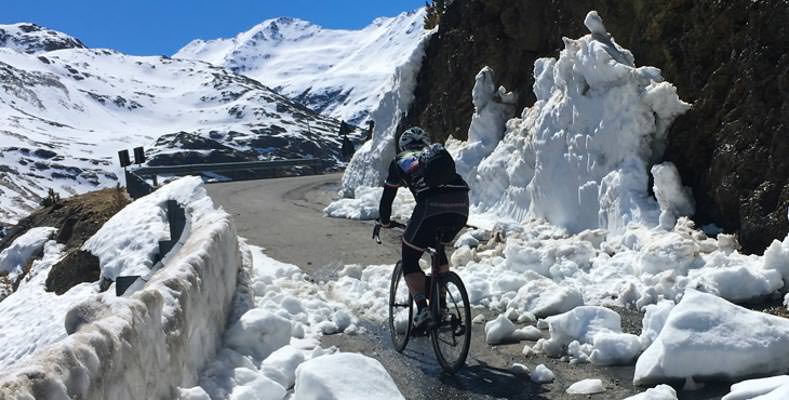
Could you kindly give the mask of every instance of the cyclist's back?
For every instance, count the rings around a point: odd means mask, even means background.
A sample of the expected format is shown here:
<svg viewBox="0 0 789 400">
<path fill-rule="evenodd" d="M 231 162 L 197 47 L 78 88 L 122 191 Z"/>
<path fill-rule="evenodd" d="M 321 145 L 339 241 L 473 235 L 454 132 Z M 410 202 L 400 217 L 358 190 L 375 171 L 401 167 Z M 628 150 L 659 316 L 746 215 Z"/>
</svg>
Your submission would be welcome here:
<svg viewBox="0 0 789 400">
<path fill-rule="evenodd" d="M 430 185 L 425 178 L 424 166 L 425 153 L 432 150 L 445 151 L 441 148 L 429 148 L 430 140 L 426 132 L 419 127 L 407 129 L 400 137 L 399 144 L 401 151 L 390 164 L 379 209 L 379 219 L 383 226 L 390 225 L 391 207 L 398 188 L 402 186 L 408 187 L 413 194 L 417 202 L 403 236 L 402 247 L 402 268 L 407 282 L 419 310 L 415 319 L 416 326 L 422 325 L 429 316 L 425 294 L 424 275 L 418 263 L 426 247 L 432 247 L 438 249 L 437 260 L 443 273 L 448 270 L 448 260 L 442 244 L 452 240 L 467 222 L 469 206 L 468 186 L 461 176 L 453 171 L 447 171 L 448 175 L 444 183 L 437 185 Z"/>
</svg>

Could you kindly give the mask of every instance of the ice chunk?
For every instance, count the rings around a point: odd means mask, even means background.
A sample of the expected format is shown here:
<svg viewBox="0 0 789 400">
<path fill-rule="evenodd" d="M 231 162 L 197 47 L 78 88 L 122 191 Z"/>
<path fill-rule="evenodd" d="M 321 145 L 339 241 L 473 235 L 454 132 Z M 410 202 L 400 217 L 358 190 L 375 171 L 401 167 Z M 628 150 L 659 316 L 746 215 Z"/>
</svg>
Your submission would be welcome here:
<svg viewBox="0 0 789 400">
<path fill-rule="evenodd" d="M 300 400 L 368 400 L 372 398 L 384 400 L 393 399 L 404 399 L 391 377 L 378 361 L 360 354 L 352 353 L 339 353 L 312 359 L 301 364 L 296 371 L 296 383 L 293 397 Z"/>
<path fill-rule="evenodd" d="M 662 384 L 638 394 L 627 398 L 624 400 L 678 400 L 676 391 L 670 386 Z"/>
<path fill-rule="evenodd" d="M 530 379 L 534 382 L 540 384 L 552 382 L 555 378 L 554 373 L 543 364 L 539 364 L 530 375 Z"/>
<path fill-rule="evenodd" d="M 517 328 L 509 318 L 504 314 L 500 314 L 497 318 L 486 323 L 484 329 L 487 344 L 492 345 L 499 344 L 508 341 L 518 339 L 515 333 Z"/>
<path fill-rule="evenodd" d="M 789 320 L 746 309 L 730 303 L 719 297 L 689 289 L 682 300 L 670 313 L 662 330 L 650 347 L 637 360 L 633 383 L 641 385 L 673 379 L 713 377 L 735 379 L 739 377 L 786 371 L 789 367 L 789 360 L 784 356 L 789 350 Z"/>
<path fill-rule="evenodd" d="M 605 391 L 601 379 L 585 379 L 574 383 L 566 389 L 566 393 L 571 394 L 587 395 L 592 394 L 600 393 Z"/>
</svg>

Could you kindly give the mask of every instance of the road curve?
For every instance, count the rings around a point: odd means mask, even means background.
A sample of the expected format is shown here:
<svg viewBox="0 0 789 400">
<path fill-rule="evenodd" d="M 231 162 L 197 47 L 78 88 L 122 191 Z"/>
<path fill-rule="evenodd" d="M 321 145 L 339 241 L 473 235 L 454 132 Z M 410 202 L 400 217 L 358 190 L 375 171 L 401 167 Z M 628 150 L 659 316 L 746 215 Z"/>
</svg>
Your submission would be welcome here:
<svg viewBox="0 0 789 400">
<path fill-rule="evenodd" d="M 453 376 L 443 375 L 433 356 L 429 340 L 420 338 L 411 341 L 403 355 L 393 351 L 387 332 L 381 324 L 367 321 L 362 323 L 369 333 L 357 336 L 335 335 L 322 337 L 323 346 L 334 345 L 344 351 L 359 352 L 378 359 L 391 374 L 406 399 L 574 399 L 587 397 L 567 395 L 564 389 L 580 379 L 601 378 L 607 391 L 589 398 L 596 399 L 622 399 L 643 390 L 632 386 L 633 366 L 601 368 L 586 364 L 572 366 L 561 360 L 535 356 L 523 357 L 521 351 L 526 342 L 509 344 L 492 347 L 485 344 L 482 325 L 474 325 L 472 345 L 467 366 Z M 253 244 L 263 246 L 267 254 L 276 259 L 297 265 L 316 281 L 332 280 L 343 265 L 356 263 L 364 265 L 392 263 L 399 258 L 398 240 L 394 231 L 381 232 L 389 236 L 382 246 L 375 245 L 371 238 L 372 223 L 323 217 L 322 209 L 331 201 L 339 186 L 340 174 L 211 184 L 206 187 L 211 197 L 233 215 L 240 236 L 247 238 Z M 557 374 L 557 378 L 552 384 L 534 385 L 527 376 L 513 375 L 509 369 L 513 362 L 523 363 L 532 368 L 543 363 Z M 720 399 L 720 390 L 712 390 L 717 393 L 698 392 L 680 395 L 680 399 Z M 640 322 L 640 315 L 622 316 Z"/>
</svg>

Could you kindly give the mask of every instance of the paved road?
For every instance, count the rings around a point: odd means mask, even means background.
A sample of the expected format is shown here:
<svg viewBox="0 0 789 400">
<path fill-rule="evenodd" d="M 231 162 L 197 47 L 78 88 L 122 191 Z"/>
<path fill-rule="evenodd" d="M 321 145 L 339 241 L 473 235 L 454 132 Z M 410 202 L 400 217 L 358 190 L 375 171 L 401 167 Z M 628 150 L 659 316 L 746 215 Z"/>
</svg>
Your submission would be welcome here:
<svg viewBox="0 0 789 400">
<path fill-rule="evenodd" d="M 564 391 L 569 385 L 581 379 L 601 378 L 607 391 L 591 399 L 621 399 L 640 391 L 631 385 L 633 366 L 601 368 L 588 365 L 571 366 L 561 360 L 542 357 L 522 357 L 521 350 L 527 342 L 492 347 L 485 344 L 481 325 L 474 325 L 473 339 L 467 366 L 453 376 L 443 375 L 433 356 L 429 339 L 417 339 L 410 342 L 404 354 L 396 353 L 391 347 L 386 329 L 378 323 L 364 322 L 369 334 L 357 336 L 336 335 L 323 337 L 323 345 L 335 345 L 342 350 L 360 352 L 377 359 L 386 367 L 407 399 L 574 399 L 587 397 L 567 395 Z M 326 175 L 213 184 L 207 187 L 211 196 L 233 215 L 240 235 L 249 239 L 251 243 L 265 247 L 269 255 L 281 261 L 296 264 L 318 281 L 333 279 L 342 265 L 356 263 L 365 265 L 390 263 L 400 257 L 396 233 L 389 230 L 381 233 L 390 236 L 383 246 L 374 245 L 370 238 L 372 225 L 364 222 L 325 218 L 321 211 L 337 191 L 340 174 Z M 533 368 L 542 362 L 557 374 L 556 382 L 545 385 L 532 384 L 527 377 L 512 374 L 509 369 L 513 362 L 521 362 Z M 722 387 L 683 395 L 682 399 L 719 399 Z M 640 316 L 623 314 L 627 325 L 637 334 L 640 330 Z"/>
</svg>

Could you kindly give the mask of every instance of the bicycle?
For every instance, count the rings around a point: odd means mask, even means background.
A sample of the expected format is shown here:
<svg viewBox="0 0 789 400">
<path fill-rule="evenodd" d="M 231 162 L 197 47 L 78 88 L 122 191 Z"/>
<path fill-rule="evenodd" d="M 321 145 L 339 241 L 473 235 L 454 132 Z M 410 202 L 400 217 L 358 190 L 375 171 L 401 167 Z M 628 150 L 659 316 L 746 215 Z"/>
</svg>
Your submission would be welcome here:
<svg viewBox="0 0 789 400">
<path fill-rule="evenodd" d="M 432 320 L 427 328 L 437 360 L 445 372 L 454 373 L 464 365 L 470 347 L 472 326 L 470 305 L 467 292 L 461 279 L 454 271 L 440 272 L 437 257 L 440 247 L 436 249 L 428 247 L 426 252 L 431 256 L 431 267 L 430 282 L 427 292 Z M 398 261 L 392 274 L 389 299 L 389 324 L 390 334 L 395 350 L 402 353 L 407 346 L 413 327 L 414 302 L 404 278 L 401 261 Z M 376 223 L 373 232 L 373 239 L 381 245 L 380 235 L 381 223 Z M 435 243 L 441 246 L 442 232 L 438 232 Z M 405 229 L 403 224 L 392 222 L 394 228 Z"/>
</svg>

